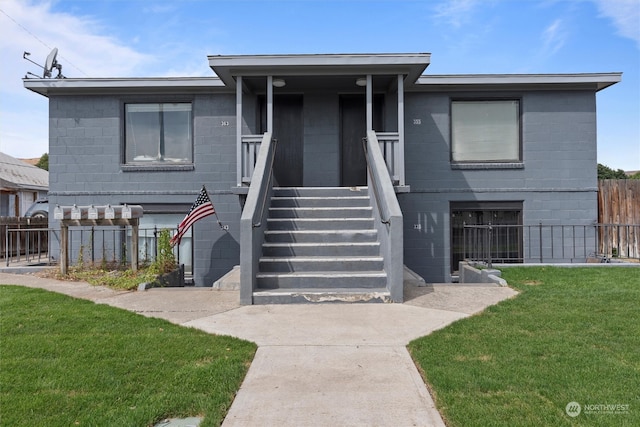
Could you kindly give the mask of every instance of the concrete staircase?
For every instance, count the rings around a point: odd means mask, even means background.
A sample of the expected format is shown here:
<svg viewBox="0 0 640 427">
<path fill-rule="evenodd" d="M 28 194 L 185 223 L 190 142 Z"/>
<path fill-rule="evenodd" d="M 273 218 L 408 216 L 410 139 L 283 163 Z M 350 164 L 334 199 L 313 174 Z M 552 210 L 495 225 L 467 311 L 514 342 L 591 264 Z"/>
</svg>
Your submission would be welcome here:
<svg viewBox="0 0 640 427">
<path fill-rule="evenodd" d="M 386 288 L 387 276 L 383 269 L 384 261 L 381 254 L 370 201 L 366 188 L 299 187 L 295 188 L 274 188 L 263 247 L 263 254 L 259 262 L 259 271 L 256 276 L 257 288 L 253 295 L 253 304 L 312 302 L 390 302 L 389 293 Z"/>
</svg>

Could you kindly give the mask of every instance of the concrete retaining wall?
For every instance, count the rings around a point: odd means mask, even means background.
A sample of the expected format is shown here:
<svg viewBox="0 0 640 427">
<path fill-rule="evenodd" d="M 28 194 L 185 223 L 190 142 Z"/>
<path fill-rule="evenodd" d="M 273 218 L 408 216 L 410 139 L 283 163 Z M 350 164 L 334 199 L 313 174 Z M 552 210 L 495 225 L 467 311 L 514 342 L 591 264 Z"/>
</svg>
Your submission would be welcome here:
<svg viewBox="0 0 640 427">
<path fill-rule="evenodd" d="M 501 271 L 493 269 L 479 269 L 466 262 L 459 262 L 459 283 L 493 283 L 502 286 L 508 286 L 507 282 L 501 278 Z"/>
</svg>

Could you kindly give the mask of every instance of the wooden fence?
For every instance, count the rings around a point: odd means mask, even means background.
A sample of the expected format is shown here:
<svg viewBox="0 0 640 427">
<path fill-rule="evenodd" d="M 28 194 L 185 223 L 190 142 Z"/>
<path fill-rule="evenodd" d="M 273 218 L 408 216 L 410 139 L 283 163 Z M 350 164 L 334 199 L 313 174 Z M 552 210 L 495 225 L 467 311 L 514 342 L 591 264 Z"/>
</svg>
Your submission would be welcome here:
<svg viewBox="0 0 640 427">
<path fill-rule="evenodd" d="M 599 180 L 598 203 L 598 223 L 605 225 L 616 225 L 617 227 L 606 227 L 600 229 L 600 253 L 607 255 L 632 258 L 640 258 L 640 233 L 638 225 L 640 225 L 640 180 L 632 179 L 616 180 Z"/>
<path fill-rule="evenodd" d="M 28 247 L 29 253 L 33 254 L 38 253 L 46 253 L 48 250 L 48 238 L 49 234 L 46 230 L 48 226 L 48 218 L 33 218 L 29 219 L 20 217 L 0 217 L 0 256 L 3 260 L 7 256 L 12 257 L 18 255 L 18 249 L 20 255 L 25 255 Z M 12 230 L 16 229 L 25 230 L 24 232 L 7 233 L 8 229 Z M 36 232 L 37 231 L 26 232 L 31 229 L 44 229 L 44 231 Z"/>
</svg>

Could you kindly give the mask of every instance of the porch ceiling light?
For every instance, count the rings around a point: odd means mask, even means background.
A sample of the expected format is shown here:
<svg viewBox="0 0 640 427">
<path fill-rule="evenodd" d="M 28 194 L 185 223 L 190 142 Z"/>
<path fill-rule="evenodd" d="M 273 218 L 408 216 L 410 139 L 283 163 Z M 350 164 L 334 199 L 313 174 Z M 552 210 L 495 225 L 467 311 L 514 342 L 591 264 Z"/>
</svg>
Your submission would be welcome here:
<svg viewBox="0 0 640 427">
<path fill-rule="evenodd" d="M 285 86 L 286 85 L 286 81 L 284 79 L 278 78 L 274 78 L 272 82 L 273 86 L 279 88 L 281 88 Z"/>
<path fill-rule="evenodd" d="M 356 80 L 356 85 L 360 87 L 365 87 L 367 84 L 367 80 L 365 77 L 361 77 Z"/>
</svg>

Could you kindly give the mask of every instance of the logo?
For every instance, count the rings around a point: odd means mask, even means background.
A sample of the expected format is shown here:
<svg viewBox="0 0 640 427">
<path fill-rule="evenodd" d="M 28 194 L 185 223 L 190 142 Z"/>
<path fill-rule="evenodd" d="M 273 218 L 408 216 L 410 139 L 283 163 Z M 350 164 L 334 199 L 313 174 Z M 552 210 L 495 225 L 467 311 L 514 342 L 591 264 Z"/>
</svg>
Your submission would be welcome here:
<svg viewBox="0 0 640 427">
<path fill-rule="evenodd" d="M 573 401 L 571 402 L 570 402 L 566 405 L 565 410 L 566 414 L 571 417 L 576 417 L 580 414 L 582 409 L 580 404 L 577 402 Z"/>
</svg>

